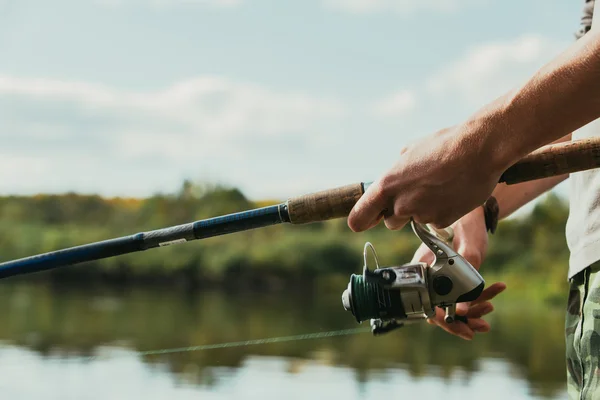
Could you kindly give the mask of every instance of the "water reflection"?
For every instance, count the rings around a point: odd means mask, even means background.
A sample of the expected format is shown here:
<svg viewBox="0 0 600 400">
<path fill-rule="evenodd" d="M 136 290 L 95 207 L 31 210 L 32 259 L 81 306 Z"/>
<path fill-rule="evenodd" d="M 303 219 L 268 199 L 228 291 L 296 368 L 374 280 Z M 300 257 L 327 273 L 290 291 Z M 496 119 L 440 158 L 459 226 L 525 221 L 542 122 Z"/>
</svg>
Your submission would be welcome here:
<svg viewBox="0 0 600 400">
<path fill-rule="evenodd" d="M 373 338 L 369 334 L 203 351 L 139 357 L 133 351 L 139 351 L 291 335 L 356 327 L 354 320 L 341 306 L 339 293 L 308 292 L 270 294 L 215 292 L 186 295 L 172 290 L 79 288 L 7 283 L 0 287 L 0 298 L 5 310 L 0 315 L 0 338 L 6 345 L 0 350 L 0 373 L 5 381 L 0 390 L 6 387 L 11 371 L 29 372 L 15 365 L 28 365 L 40 373 L 39 379 L 57 384 L 59 371 L 94 386 L 100 375 L 126 390 L 140 390 L 145 393 L 149 387 L 162 387 L 155 393 L 146 393 L 147 398 L 166 398 L 168 393 L 186 398 L 184 393 L 209 393 L 216 398 L 255 398 L 249 394 L 269 393 L 267 398 L 304 398 L 325 393 L 337 396 L 349 391 L 347 398 L 372 398 L 391 395 L 390 390 L 427 397 L 437 392 L 448 398 L 467 394 L 494 397 L 500 389 L 503 399 L 511 392 L 517 398 L 564 396 L 565 371 L 562 309 L 530 309 L 518 304 L 499 304 L 492 320 L 494 331 L 469 343 L 450 336 L 425 324 L 415 325 L 384 337 Z M 95 361 L 73 361 L 73 357 L 100 355 Z M 54 389 L 64 394 L 63 384 Z"/>
</svg>

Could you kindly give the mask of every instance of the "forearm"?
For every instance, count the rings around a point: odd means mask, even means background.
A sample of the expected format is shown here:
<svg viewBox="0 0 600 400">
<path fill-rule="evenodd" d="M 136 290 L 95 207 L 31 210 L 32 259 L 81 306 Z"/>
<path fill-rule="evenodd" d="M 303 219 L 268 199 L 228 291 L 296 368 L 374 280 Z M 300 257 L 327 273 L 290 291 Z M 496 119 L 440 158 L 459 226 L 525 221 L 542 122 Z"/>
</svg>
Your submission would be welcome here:
<svg viewBox="0 0 600 400">
<path fill-rule="evenodd" d="M 497 199 L 499 207 L 499 219 L 506 218 L 523 206 L 554 187 L 558 184 L 566 179 L 568 175 L 554 177 L 512 185 L 500 184 L 496 187 L 492 195 Z"/>
<path fill-rule="evenodd" d="M 530 152 L 585 125 L 600 116 L 600 35 L 600 29 L 591 31 L 562 54 L 537 72 L 534 76 L 521 86 L 501 97 L 478 112 L 464 124 L 467 128 L 460 144 L 477 144 L 481 154 L 489 156 L 489 162 L 495 173 L 503 170 Z"/>
</svg>

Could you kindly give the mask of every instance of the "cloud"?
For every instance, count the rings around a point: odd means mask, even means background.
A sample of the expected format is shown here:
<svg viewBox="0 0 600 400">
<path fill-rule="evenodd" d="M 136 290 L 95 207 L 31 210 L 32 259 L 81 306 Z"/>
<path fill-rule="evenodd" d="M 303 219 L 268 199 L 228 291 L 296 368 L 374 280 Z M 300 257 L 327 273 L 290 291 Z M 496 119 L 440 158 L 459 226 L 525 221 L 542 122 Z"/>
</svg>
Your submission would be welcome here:
<svg viewBox="0 0 600 400">
<path fill-rule="evenodd" d="M 235 184 L 250 170 L 265 170 L 269 165 L 268 157 L 278 162 L 304 156 L 333 138 L 322 134 L 330 126 L 335 126 L 345 113 L 345 106 L 340 101 L 295 91 L 277 91 L 261 85 L 234 81 L 216 76 L 201 76 L 176 83 L 160 90 L 148 91 L 125 90 L 95 83 L 0 75 L 0 192 L 10 192 L 82 190 L 87 192 L 105 188 L 104 193 L 129 193 L 142 196 L 157 190 L 166 190 L 178 184 L 182 175 L 202 176 Z M 247 165 L 258 160 L 260 165 Z"/>
<path fill-rule="evenodd" d="M 372 109 L 373 113 L 377 116 L 386 117 L 393 117 L 405 114 L 415 109 L 416 103 L 416 96 L 412 91 L 406 90 L 401 90 L 375 103 Z"/>
<path fill-rule="evenodd" d="M 369 14 L 381 12 L 391 12 L 403 15 L 408 15 L 420 11 L 449 12 L 455 11 L 466 6 L 482 4 L 487 0 L 436 0 L 432 1 L 414 0 L 323 0 L 323 5 L 328 8 L 354 14 Z"/>
<path fill-rule="evenodd" d="M 436 72 L 427 80 L 425 91 L 435 98 L 454 101 L 459 100 L 470 106 L 480 106 L 491 101 L 527 79 L 541 67 L 552 59 L 568 46 L 568 42 L 558 42 L 539 35 L 524 35 L 513 40 L 488 43 L 471 48 L 459 59 L 446 65 Z"/>
<path fill-rule="evenodd" d="M 165 121 L 170 126 L 176 125 L 182 131 L 203 137 L 230 138 L 246 135 L 249 129 L 255 130 L 254 135 L 280 135 L 292 132 L 298 133 L 307 130 L 313 120 L 342 115 L 343 105 L 335 100 L 318 98 L 299 93 L 280 93 L 258 85 L 235 82 L 215 76 L 204 76 L 177 83 L 162 90 L 150 92 L 127 91 L 92 83 L 43 79 L 31 79 L 0 75 L 0 96 L 11 96 L 16 101 L 48 102 L 46 106 L 55 110 L 60 107 L 71 108 L 71 112 L 81 113 L 90 118 L 95 114 L 101 114 L 102 118 L 119 119 L 123 122 L 143 122 L 141 118 L 149 118 L 159 126 Z M 173 131 L 172 135 L 181 134 Z"/>
</svg>

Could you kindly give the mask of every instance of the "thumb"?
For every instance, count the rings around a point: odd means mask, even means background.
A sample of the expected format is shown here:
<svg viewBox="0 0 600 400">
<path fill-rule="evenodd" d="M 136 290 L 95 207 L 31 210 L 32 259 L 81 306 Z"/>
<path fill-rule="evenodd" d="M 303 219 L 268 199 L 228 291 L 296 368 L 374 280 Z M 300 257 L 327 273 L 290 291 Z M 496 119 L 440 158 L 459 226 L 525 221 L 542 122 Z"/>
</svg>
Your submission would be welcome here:
<svg viewBox="0 0 600 400">
<path fill-rule="evenodd" d="M 371 185 L 355 205 L 348 216 L 348 225 L 353 232 L 360 232 L 372 228 L 380 221 L 387 206 L 388 200 L 384 195 L 380 185 L 378 182 Z"/>
</svg>

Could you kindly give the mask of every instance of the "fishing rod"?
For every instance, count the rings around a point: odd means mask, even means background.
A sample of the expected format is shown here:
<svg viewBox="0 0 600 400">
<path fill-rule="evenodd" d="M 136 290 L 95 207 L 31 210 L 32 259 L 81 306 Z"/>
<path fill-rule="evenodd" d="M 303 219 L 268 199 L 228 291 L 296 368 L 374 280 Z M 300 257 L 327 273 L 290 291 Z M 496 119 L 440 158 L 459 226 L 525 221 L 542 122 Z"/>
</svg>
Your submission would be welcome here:
<svg viewBox="0 0 600 400">
<path fill-rule="evenodd" d="M 466 318 L 456 314 L 456 303 L 475 301 L 483 292 L 485 281 L 474 267 L 452 248 L 452 229 L 440 230 L 411 220 L 410 224 L 415 234 L 434 254 L 434 264 L 421 262 L 387 267 L 381 267 L 372 243 L 366 243 L 364 249 L 364 262 L 362 274 L 353 274 L 342 296 L 342 305 L 360 322 L 370 320 L 371 332 L 378 335 L 397 329 L 407 324 L 433 317 L 437 307 L 445 309 L 445 323 L 467 322 Z M 304 224 L 346 217 L 371 183 L 363 182 L 292 198 L 280 204 L 198 221 L 185 224 L 74 247 L 7 262 L 0 264 L 0 278 L 48 270 L 63 266 L 102 259 L 160 247 L 284 223 Z M 600 137 L 545 146 L 530 154 L 506 170 L 499 179 L 500 183 L 512 184 L 591 169 L 600 167 Z M 368 259 L 369 251 L 375 261 L 375 270 L 370 269 Z"/>
<path fill-rule="evenodd" d="M 0 264 L 0 278 L 49 270 L 59 267 L 97 260 L 165 246 L 284 223 L 297 225 L 346 217 L 371 183 L 358 183 L 288 199 L 284 203 L 151 231 L 74 247 L 6 262 Z M 498 182 L 512 184 L 600 167 L 600 138 L 591 138 L 545 146 L 530 154 L 505 171 Z"/>
</svg>

